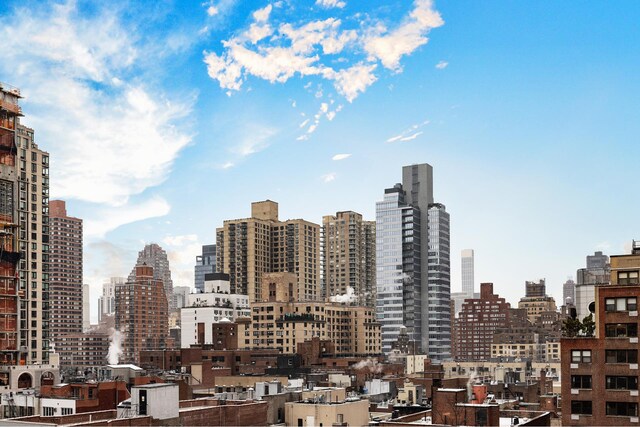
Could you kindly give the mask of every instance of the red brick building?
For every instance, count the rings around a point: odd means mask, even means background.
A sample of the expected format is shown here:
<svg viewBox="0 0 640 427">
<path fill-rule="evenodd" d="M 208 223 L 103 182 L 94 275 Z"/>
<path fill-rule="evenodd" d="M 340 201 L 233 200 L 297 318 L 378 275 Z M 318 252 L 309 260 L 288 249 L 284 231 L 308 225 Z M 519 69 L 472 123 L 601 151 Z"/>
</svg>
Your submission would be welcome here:
<svg viewBox="0 0 640 427">
<path fill-rule="evenodd" d="M 162 280 L 153 278 L 153 267 L 144 265 L 135 266 L 135 276 L 132 282 L 116 286 L 116 310 L 115 319 L 116 329 L 122 332 L 124 338 L 122 346 L 124 353 L 119 362 L 139 364 L 139 353 L 143 350 L 160 350 L 168 347 L 168 302 L 165 294 L 165 290 Z"/>
<path fill-rule="evenodd" d="M 452 336 L 455 340 L 453 359 L 460 361 L 477 361 L 488 360 L 491 356 L 491 346 L 494 334 L 497 330 L 506 328 L 509 324 L 511 306 L 505 299 L 493 293 L 493 283 L 481 283 L 480 299 L 466 299 L 458 318 L 454 320 Z"/>
<path fill-rule="evenodd" d="M 60 336 L 66 334 L 77 334 L 83 332 L 83 228 L 82 219 L 68 216 L 65 201 L 59 200 L 51 200 L 49 206 L 50 230 L 49 299 L 51 316 L 49 321 L 50 335 L 57 346 Z"/>
<path fill-rule="evenodd" d="M 596 285 L 596 326 L 595 337 L 585 337 L 563 338 L 561 342 L 561 359 L 563 376 L 562 387 L 562 425 L 591 425 L 612 426 L 639 425 L 638 356 L 638 301 L 640 297 L 640 242 L 634 242 L 632 255 L 611 256 L 611 285 Z"/>
</svg>

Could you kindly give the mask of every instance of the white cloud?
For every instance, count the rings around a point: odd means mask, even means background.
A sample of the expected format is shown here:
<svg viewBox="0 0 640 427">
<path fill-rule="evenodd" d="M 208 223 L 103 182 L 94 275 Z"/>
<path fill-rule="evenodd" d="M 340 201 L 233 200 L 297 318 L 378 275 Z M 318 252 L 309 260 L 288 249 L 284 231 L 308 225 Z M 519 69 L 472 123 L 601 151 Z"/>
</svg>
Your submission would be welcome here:
<svg viewBox="0 0 640 427">
<path fill-rule="evenodd" d="M 404 142 L 404 141 L 408 141 L 416 139 L 416 138 L 424 132 L 421 131 L 419 132 L 417 132 L 411 135 L 400 138 L 399 141 Z"/>
<path fill-rule="evenodd" d="M 316 0 L 315 4 L 325 8 L 344 8 L 347 4 L 343 1 L 339 0 Z"/>
<path fill-rule="evenodd" d="M 116 14 L 107 8 L 89 18 L 81 18 L 75 2 L 71 1 L 46 9 L 17 9 L 12 17 L 6 17 L 0 35 L 5 41 L 4 59 L 0 65 L 0 72 L 12 75 L 27 97 L 23 105 L 27 113 L 26 124 L 35 128 L 40 138 L 47 141 L 52 160 L 52 181 L 57 182 L 52 196 L 120 206 L 126 204 L 129 198 L 163 182 L 169 174 L 174 160 L 192 138 L 177 126 L 190 113 L 192 100 L 185 102 L 174 102 L 163 96 L 161 91 L 147 86 L 128 76 L 135 64 L 146 61 L 146 46 L 137 45 L 135 31 L 123 25 Z"/>
<path fill-rule="evenodd" d="M 274 129 L 269 127 L 256 125 L 249 125 L 243 135 L 242 140 L 232 151 L 242 157 L 248 156 L 254 154 L 263 150 L 269 146 L 269 140 L 278 132 Z"/>
<path fill-rule="evenodd" d="M 310 119 L 307 119 L 303 121 L 299 126 L 300 128 L 304 128 L 309 123 Z"/>
<path fill-rule="evenodd" d="M 343 160 L 348 158 L 352 155 L 350 154 L 337 154 L 332 157 L 332 160 L 337 161 Z"/>
<path fill-rule="evenodd" d="M 386 140 L 387 143 L 400 142 L 410 141 L 415 139 L 424 132 L 420 131 L 416 132 L 417 130 L 430 123 L 428 119 L 422 122 L 415 124 L 406 129 L 398 135 L 391 137 Z"/>
<path fill-rule="evenodd" d="M 442 60 L 438 62 L 435 67 L 441 70 L 446 68 L 449 64 L 447 61 Z"/>
<path fill-rule="evenodd" d="M 220 166 L 222 167 L 220 168 L 225 169 L 229 169 L 235 166 L 236 165 L 232 162 L 226 162 Z"/>
<path fill-rule="evenodd" d="M 396 71 L 401 71 L 400 61 L 403 56 L 410 54 L 429 41 L 426 35 L 431 29 L 442 26 L 444 22 L 438 12 L 433 9 L 432 0 L 415 0 L 413 10 L 401 25 L 391 32 L 387 32 L 385 27 L 379 26 L 372 30 L 371 34 L 366 38 L 364 45 L 365 49 L 369 54 L 371 59 L 379 59 L 386 68 Z"/>
<path fill-rule="evenodd" d="M 314 77 L 332 82 L 337 92 L 351 102 L 378 79 L 375 73 L 379 61 L 383 66 L 396 72 L 401 71 L 400 59 L 428 42 L 426 34 L 433 28 L 443 25 L 442 19 L 429 0 L 416 0 L 410 13 L 396 28 L 390 31 L 380 22 L 366 22 L 356 29 L 343 29 L 343 20 L 332 17 L 322 20 L 313 20 L 297 25 L 286 22 L 277 23 L 271 15 L 271 6 L 253 12 L 254 22 L 245 30 L 223 42 L 222 53 L 204 51 L 204 58 L 210 78 L 218 81 L 221 88 L 231 92 L 240 90 L 248 77 L 252 76 L 274 83 L 284 83 L 294 76 Z M 324 7 L 342 8 L 345 4 L 341 0 L 319 0 L 315 3 Z M 319 88 L 315 93 L 318 98 L 324 95 Z M 266 21 L 271 19 L 274 29 Z M 311 87 L 308 81 L 304 89 Z"/>
<path fill-rule="evenodd" d="M 272 10 L 272 6 L 270 3 L 269 5 L 263 8 L 258 10 L 253 13 L 253 16 L 256 22 L 266 22 L 269 18 L 269 16 Z"/>
<path fill-rule="evenodd" d="M 349 68 L 341 70 L 335 74 L 335 84 L 336 90 L 346 98 L 351 103 L 359 94 L 364 92 L 367 88 L 377 80 L 376 76 L 372 73 L 377 68 L 377 64 L 367 65 L 360 63 Z"/>
<path fill-rule="evenodd" d="M 334 172 L 323 175 L 322 178 L 323 182 L 327 183 L 331 182 L 335 180 L 337 175 L 335 172 Z"/>
<path fill-rule="evenodd" d="M 210 5 L 207 9 L 207 15 L 209 16 L 213 16 L 218 14 L 219 12 L 218 8 L 213 5 Z"/>
<path fill-rule="evenodd" d="M 134 202 L 129 202 L 126 209 L 119 207 L 105 207 L 101 209 L 91 218 L 85 219 L 84 224 L 84 237 L 89 240 L 100 238 L 104 237 L 107 233 L 123 225 L 151 218 L 164 216 L 168 214 L 171 208 L 168 202 L 163 197 L 155 196 L 138 203 Z"/>
</svg>

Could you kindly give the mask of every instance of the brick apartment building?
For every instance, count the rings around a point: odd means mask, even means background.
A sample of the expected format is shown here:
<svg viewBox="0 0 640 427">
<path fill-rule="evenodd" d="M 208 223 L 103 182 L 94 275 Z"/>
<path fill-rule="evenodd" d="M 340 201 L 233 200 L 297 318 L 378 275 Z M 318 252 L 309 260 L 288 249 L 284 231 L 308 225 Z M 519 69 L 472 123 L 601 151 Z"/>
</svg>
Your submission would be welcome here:
<svg viewBox="0 0 640 427">
<path fill-rule="evenodd" d="M 162 280 L 154 279 L 153 267 L 144 265 L 135 266 L 135 280 L 116 286 L 116 308 L 115 321 L 116 329 L 122 332 L 124 337 L 123 346 L 124 353 L 120 362 L 139 363 L 139 351 L 144 350 L 154 350 L 166 348 L 168 344 L 168 302 L 165 294 L 165 290 Z"/>
<path fill-rule="evenodd" d="M 51 336 L 57 346 L 60 336 L 66 334 L 77 334 L 83 332 L 83 230 L 82 219 L 69 216 L 67 214 L 65 201 L 53 199 L 50 203 L 50 269 L 49 276 L 50 280 L 49 293 L 51 312 L 51 319 L 49 323 Z"/>
<path fill-rule="evenodd" d="M 638 406 L 640 400 L 638 396 L 638 300 L 640 296 L 640 242 L 634 242 L 631 254 L 611 256 L 610 285 L 599 285 L 595 286 L 596 304 L 596 326 L 595 337 L 562 338 L 561 343 L 562 371 L 566 380 L 562 380 L 562 425 L 591 425 L 612 426 L 639 425 Z"/>
<path fill-rule="evenodd" d="M 506 329 L 509 325 L 511 314 L 511 306 L 505 299 L 493 293 L 493 283 L 481 283 L 480 299 L 466 299 L 458 318 L 454 320 L 455 338 L 454 352 L 453 356 L 455 360 L 473 361 L 488 360 L 491 356 L 491 347 L 494 333 L 500 329 Z"/>
</svg>

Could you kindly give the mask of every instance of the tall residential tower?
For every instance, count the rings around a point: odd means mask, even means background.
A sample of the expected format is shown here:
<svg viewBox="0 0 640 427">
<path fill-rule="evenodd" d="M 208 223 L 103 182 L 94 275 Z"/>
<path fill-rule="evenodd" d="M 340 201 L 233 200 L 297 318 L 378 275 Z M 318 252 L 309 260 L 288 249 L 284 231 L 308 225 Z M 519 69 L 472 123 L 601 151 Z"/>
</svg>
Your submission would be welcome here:
<svg viewBox="0 0 640 427">
<path fill-rule="evenodd" d="M 81 333 L 83 329 L 83 232 L 82 219 L 69 216 L 67 214 L 65 201 L 54 200 L 50 202 L 50 285 L 49 289 L 51 313 L 50 329 L 53 340 L 64 334 Z"/>
<path fill-rule="evenodd" d="M 374 307 L 376 298 L 375 279 L 375 221 L 364 221 L 361 214 L 350 211 L 346 211 L 323 217 L 322 238 L 323 295 L 327 301 L 352 302 L 363 306 Z"/>
<path fill-rule="evenodd" d="M 251 203 L 251 218 L 225 220 L 223 227 L 217 229 L 216 256 L 216 271 L 228 274 L 232 293 L 248 295 L 250 303 L 261 299 L 262 274 L 272 272 L 288 272 L 296 274 L 300 290 L 299 295 L 302 300 L 308 301 L 317 300 L 320 295 L 320 226 L 301 219 L 282 221 L 278 220 L 278 203 L 269 200 Z"/>
<path fill-rule="evenodd" d="M 441 360 L 450 358 L 451 338 L 449 217 L 444 205 L 433 202 L 433 169 L 428 163 L 403 167 L 403 183 L 385 190 L 384 200 L 376 204 L 376 219 L 377 311 L 377 317 L 381 324 L 383 352 L 389 352 L 392 344 L 397 338 L 402 326 L 406 326 L 410 337 L 421 343 L 422 351 L 432 359 Z"/>
</svg>

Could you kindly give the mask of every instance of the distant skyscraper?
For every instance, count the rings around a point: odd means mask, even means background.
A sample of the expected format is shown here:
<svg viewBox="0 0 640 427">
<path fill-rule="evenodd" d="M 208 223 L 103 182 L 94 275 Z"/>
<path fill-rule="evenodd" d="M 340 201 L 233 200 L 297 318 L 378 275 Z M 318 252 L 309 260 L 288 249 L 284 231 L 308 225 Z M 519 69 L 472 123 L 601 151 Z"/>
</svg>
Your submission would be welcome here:
<svg viewBox="0 0 640 427">
<path fill-rule="evenodd" d="M 176 301 L 175 304 L 177 309 L 181 308 L 186 307 L 187 303 L 191 290 L 191 288 L 187 286 L 178 286 L 173 289 L 174 293 L 174 297 Z"/>
<path fill-rule="evenodd" d="M 100 323 L 104 315 L 110 315 L 115 313 L 115 287 L 119 284 L 125 284 L 125 278 L 121 277 L 113 277 L 107 282 L 103 283 L 102 292 L 102 296 L 98 300 L 98 319 Z"/>
<path fill-rule="evenodd" d="M 51 200 L 50 205 L 49 221 L 50 225 L 50 272 L 49 299 L 51 310 L 51 318 L 49 324 L 51 336 L 54 340 L 61 335 L 79 333 L 83 332 L 83 220 L 67 215 L 65 200 Z"/>
<path fill-rule="evenodd" d="M 202 246 L 202 254 L 196 257 L 195 274 L 195 289 L 199 292 L 203 292 L 204 288 L 205 274 L 215 273 L 216 269 L 216 245 L 214 244 Z"/>
<path fill-rule="evenodd" d="M 461 253 L 461 263 L 462 285 L 462 292 L 470 296 L 469 298 L 473 297 L 473 293 L 475 292 L 474 277 L 474 249 L 464 249 Z"/>
<path fill-rule="evenodd" d="M 377 299 L 377 319 L 381 322 L 383 352 L 390 352 L 392 343 L 397 340 L 402 326 L 406 326 L 410 337 L 420 342 L 423 351 L 432 359 L 439 360 L 450 358 L 450 328 L 451 324 L 450 285 L 449 216 L 443 204 L 433 203 L 432 167 L 428 163 L 403 167 L 403 183 L 386 190 L 383 201 L 376 203 Z"/>
<path fill-rule="evenodd" d="M 278 203 L 269 200 L 251 203 L 251 218 L 225 220 L 223 226 L 217 229 L 216 256 L 216 271 L 228 274 L 232 293 L 248 295 L 250 303 L 262 299 L 261 287 L 263 274 L 270 272 L 288 272 L 297 274 L 300 298 L 305 301 L 316 300 L 320 297 L 320 226 L 301 219 L 282 221 L 278 220 Z"/>
<path fill-rule="evenodd" d="M 608 284 L 610 280 L 610 270 L 609 257 L 600 251 L 586 257 L 586 268 L 577 269 L 577 281 L 575 289 L 575 303 L 578 318 L 582 319 L 590 314 L 589 306 L 592 302 L 595 303 L 595 285 L 600 284 Z"/>
<path fill-rule="evenodd" d="M 165 289 L 165 294 L 167 298 L 170 310 L 175 310 L 175 302 L 173 298 L 173 282 L 171 278 L 171 274 L 169 262 L 166 251 L 162 249 L 159 245 L 153 243 L 151 244 L 147 244 L 139 253 L 136 265 L 128 277 L 128 282 L 131 282 L 135 280 L 136 268 L 138 266 L 145 265 L 153 267 L 154 278 L 162 281 Z"/>
<path fill-rule="evenodd" d="M 567 299 L 570 298 L 572 303 L 575 304 L 575 290 L 576 284 L 572 279 L 568 279 L 563 285 L 563 299 L 562 303 L 563 305 L 567 303 Z"/>
<path fill-rule="evenodd" d="M 349 301 L 363 306 L 374 307 L 376 291 L 375 286 L 375 221 L 364 221 L 361 214 L 350 211 L 346 211 L 323 217 L 322 235 L 323 295 L 328 302 L 338 295 L 354 295 Z"/>
<path fill-rule="evenodd" d="M 82 327 L 84 333 L 89 330 L 91 326 L 90 321 L 90 288 L 88 284 L 83 284 L 82 291 L 83 289 L 82 296 L 83 300 L 82 311 Z"/>
</svg>

